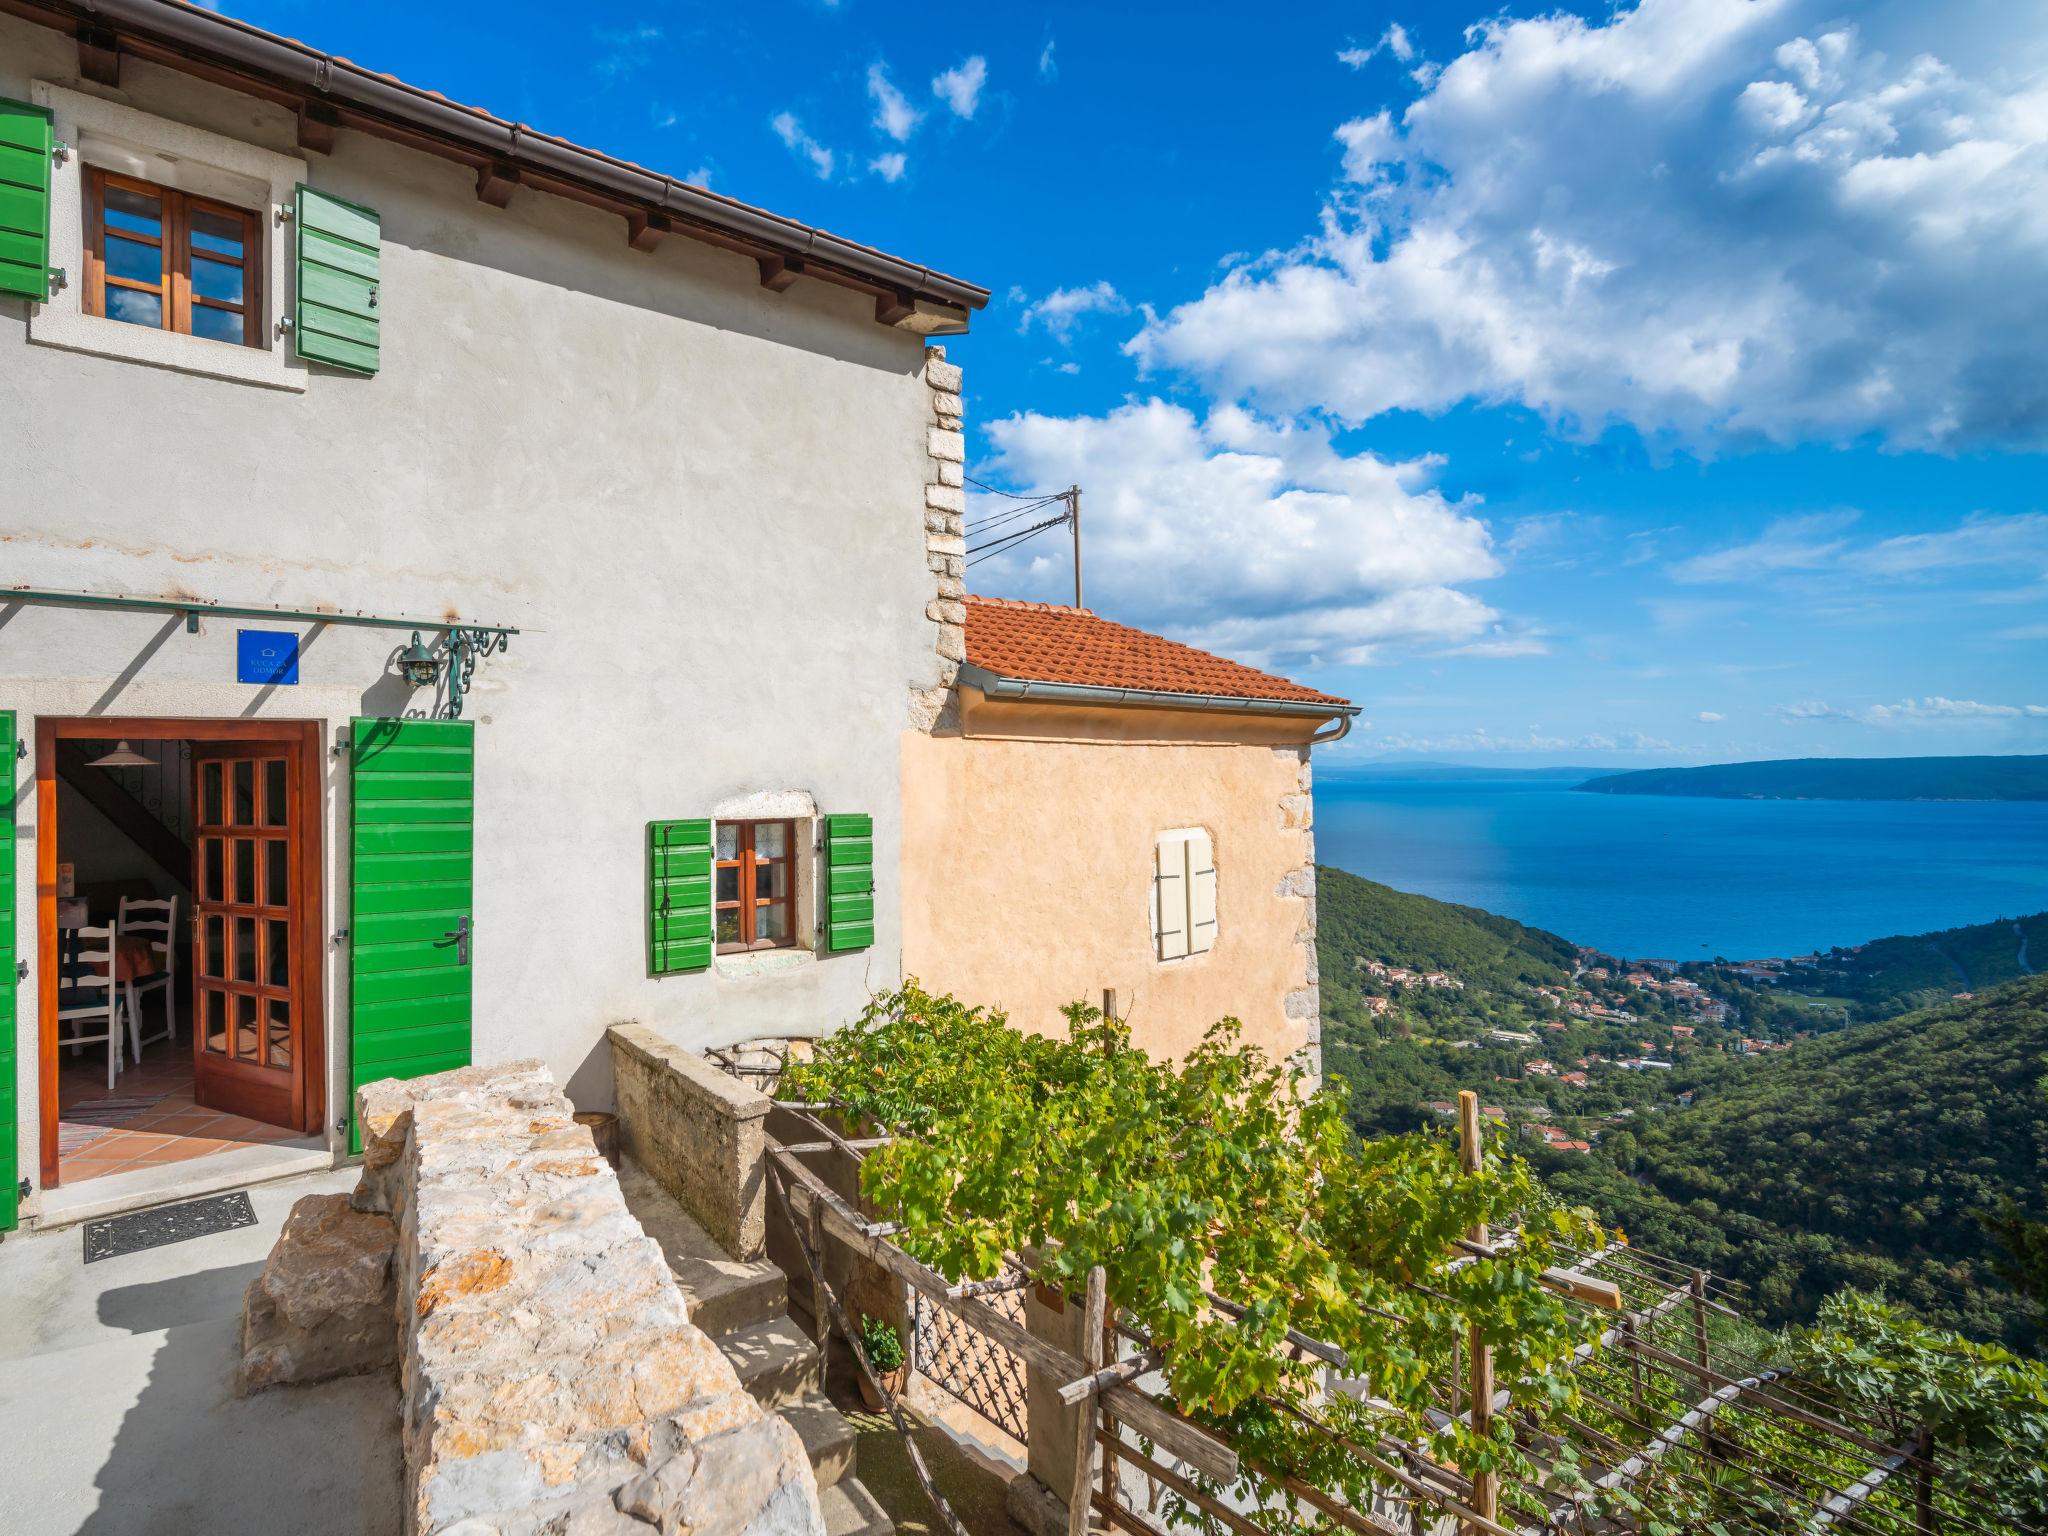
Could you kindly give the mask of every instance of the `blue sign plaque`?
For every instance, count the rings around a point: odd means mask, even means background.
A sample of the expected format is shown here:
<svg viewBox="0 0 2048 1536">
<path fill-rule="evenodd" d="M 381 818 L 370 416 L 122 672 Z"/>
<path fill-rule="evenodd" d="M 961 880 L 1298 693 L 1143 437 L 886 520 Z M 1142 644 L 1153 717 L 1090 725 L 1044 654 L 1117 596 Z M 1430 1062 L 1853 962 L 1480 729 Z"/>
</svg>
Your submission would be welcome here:
<svg viewBox="0 0 2048 1536">
<path fill-rule="evenodd" d="M 243 629 L 238 630 L 237 682 L 270 685 L 293 685 L 299 682 L 299 635 L 290 632 Z"/>
</svg>

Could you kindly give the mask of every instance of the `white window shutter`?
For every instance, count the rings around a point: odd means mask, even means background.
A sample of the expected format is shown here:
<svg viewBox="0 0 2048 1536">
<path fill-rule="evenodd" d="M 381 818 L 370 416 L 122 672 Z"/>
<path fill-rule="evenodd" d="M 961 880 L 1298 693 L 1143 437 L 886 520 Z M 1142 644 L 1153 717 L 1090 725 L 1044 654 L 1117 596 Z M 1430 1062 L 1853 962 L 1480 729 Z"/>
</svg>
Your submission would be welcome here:
<svg viewBox="0 0 2048 1536">
<path fill-rule="evenodd" d="M 1192 954 L 1206 953 L 1213 948 L 1217 931 L 1216 874 L 1212 841 L 1206 832 L 1195 831 L 1188 834 L 1186 841 L 1188 918 L 1188 951 Z"/>
<path fill-rule="evenodd" d="M 1154 887 L 1154 922 L 1158 957 L 1162 960 L 1181 958 L 1188 954 L 1187 857 L 1186 834 L 1168 832 L 1157 841 Z"/>
</svg>

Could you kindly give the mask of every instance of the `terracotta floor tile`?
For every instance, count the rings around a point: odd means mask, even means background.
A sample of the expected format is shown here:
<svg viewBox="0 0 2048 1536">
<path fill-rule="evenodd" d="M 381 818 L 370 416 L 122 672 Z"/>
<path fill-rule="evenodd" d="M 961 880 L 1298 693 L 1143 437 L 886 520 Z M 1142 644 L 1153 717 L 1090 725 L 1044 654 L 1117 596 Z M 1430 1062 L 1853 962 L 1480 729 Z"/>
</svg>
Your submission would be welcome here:
<svg viewBox="0 0 2048 1536">
<path fill-rule="evenodd" d="M 203 1109 L 187 1109 L 170 1114 L 149 1128 L 153 1133 L 173 1135 L 188 1135 L 207 1131 L 222 1118 L 217 1112 Z"/>
<path fill-rule="evenodd" d="M 175 1109 L 160 1109 L 147 1112 L 122 1122 L 118 1129 L 131 1132 L 140 1131 L 162 1131 L 166 1129 L 165 1122 L 190 1111 Z"/>
<path fill-rule="evenodd" d="M 229 1148 L 233 1143 L 206 1137 L 180 1137 L 166 1143 L 161 1149 L 144 1155 L 138 1161 L 151 1166 L 190 1160 Z"/>
<path fill-rule="evenodd" d="M 61 1184 L 68 1186 L 103 1177 L 125 1170 L 132 1165 L 125 1163 L 86 1163 L 75 1166 L 67 1161 L 60 1170 Z"/>
<path fill-rule="evenodd" d="M 118 1132 L 94 1139 L 83 1151 L 98 1160 L 125 1159 L 135 1156 L 147 1145 L 154 1144 L 142 1142 L 135 1133 Z M 60 1157 L 60 1169 L 63 1161 Z"/>
</svg>

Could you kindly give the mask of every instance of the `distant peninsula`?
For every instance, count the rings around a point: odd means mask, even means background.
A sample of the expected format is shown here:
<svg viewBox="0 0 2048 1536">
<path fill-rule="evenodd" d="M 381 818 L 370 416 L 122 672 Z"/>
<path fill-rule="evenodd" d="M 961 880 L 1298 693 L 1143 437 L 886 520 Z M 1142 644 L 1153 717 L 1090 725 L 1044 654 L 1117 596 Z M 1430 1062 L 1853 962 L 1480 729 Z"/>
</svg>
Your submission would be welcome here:
<svg viewBox="0 0 2048 1536">
<path fill-rule="evenodd" d="M 1597 777 L 1577 786 L 1580 790 L 1610 794 L 1762 799 L 2048 801 L 2048 755 L 1984 755 L 1978 756 L 1876 758 L 1802 758 L 1684 768 L 1656 768 Z"/>
</svg>

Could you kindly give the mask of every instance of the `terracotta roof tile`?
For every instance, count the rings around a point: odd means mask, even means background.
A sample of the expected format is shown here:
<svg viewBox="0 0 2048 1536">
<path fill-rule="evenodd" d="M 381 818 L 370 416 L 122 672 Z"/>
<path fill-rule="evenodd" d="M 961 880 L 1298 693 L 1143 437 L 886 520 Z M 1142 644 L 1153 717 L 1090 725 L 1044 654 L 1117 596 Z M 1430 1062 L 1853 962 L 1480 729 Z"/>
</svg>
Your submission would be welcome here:
<svg viewBox="0 0 2048 1536">
<path fill-rule="evenodd" d="M 970 595 L 966 599 L 966 656 L 970 663 L 1000 677 L 1022 680 L 1348 707 L 1348 701 L 1164 638 L 1106 620 L 1087 609 Z"/>
</svg>

